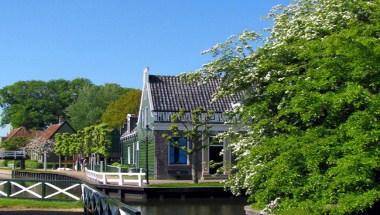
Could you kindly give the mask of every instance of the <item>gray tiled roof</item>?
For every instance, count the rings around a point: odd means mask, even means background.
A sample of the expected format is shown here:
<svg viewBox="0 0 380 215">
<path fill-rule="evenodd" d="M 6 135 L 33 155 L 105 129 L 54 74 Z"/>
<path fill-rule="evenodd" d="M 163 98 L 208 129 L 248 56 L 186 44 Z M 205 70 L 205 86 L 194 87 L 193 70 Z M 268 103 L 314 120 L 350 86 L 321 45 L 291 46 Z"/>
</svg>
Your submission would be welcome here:
<svg viewBox="0 0 380 215">
<path fill-rule="evenodd" d="M 194 110 L 200 107 L 206 110 L 212 110 L 216 112 L 224 112 L 232 109 L 232 104 L 237 102 L 240 100 L 240 96 L 226 96 L 214 102 L 211 102 L 212 96 L 216 91 L 221 81 L 217 79 L 211 80 L 205 84 L 199 84 L 194 82 L 190 83 L 183 81 L 177 76 L 163 76 L 149 75 L 149 80 L 153 105 L 153 111 L 178 111 L 182 108 L 188 111 Z"/>
</svg>

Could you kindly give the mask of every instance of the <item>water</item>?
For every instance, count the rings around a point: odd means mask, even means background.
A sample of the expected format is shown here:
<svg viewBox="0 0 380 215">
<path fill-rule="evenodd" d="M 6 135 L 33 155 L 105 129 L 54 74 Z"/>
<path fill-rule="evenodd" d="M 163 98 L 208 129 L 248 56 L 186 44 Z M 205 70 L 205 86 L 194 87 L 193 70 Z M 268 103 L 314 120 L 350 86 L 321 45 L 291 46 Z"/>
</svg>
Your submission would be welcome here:
<svg viewBox="0 0 380 215">
<path fill-rule="evenodd" d="M 184 200 L 174 199 L 166 199 L 162 200 L 158 199 L 150 199 L 145 203 L 137 203 L 125 202 L 129 205 L 141 211 L 142 215 L 245 215 L 244 206 L 247 205 L 246 199 L 240 198 L 217 198 L 215 199 L 188 199 Z"/>
</svg>

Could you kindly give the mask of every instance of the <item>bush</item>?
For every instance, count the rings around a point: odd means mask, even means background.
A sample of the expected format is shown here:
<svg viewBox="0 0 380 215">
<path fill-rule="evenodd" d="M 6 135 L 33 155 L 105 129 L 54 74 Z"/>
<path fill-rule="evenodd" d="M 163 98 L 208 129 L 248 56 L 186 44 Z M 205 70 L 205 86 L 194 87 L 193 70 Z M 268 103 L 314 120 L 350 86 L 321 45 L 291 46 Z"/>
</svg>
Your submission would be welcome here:
<svg viewBox="0 0 380 215">
<path fill-rule="evenodd" d="M 38 169 L 43 167 L 43 165 L 37 161 L 35 160 L 26 160 L 25 163 L 25 167 L 29 169 Z"/>
<path fill-rule="evenodd" d="M 123 169 L 127 169 L 131 166 L 125 164 L 121 164 L 117 162 L 115 162 L 110 165 L 112 166 L 119 167 Z"/>
<path fill-rule="evenodd" d="M 7 167 L 7 160 L 0 160 L 0 167 Z"/>
<path fill-rule="evenodd" d="M 18 160 L 14 161 L 16 160 L 10 160 L 6 162 L 7 164 L 6 168 L 7 167 L 12 168 L 14 167 L 15 168 L 20 166 L 20 161 Z"/>
<path fill-rule="evenodd" d="M 50 169 L 57 169 L 59 167 L 59 163 L 55 162 L 47 162 L 47 168 Z M 63 167 L 63 164 L 62 165 Z"/>
</svg>

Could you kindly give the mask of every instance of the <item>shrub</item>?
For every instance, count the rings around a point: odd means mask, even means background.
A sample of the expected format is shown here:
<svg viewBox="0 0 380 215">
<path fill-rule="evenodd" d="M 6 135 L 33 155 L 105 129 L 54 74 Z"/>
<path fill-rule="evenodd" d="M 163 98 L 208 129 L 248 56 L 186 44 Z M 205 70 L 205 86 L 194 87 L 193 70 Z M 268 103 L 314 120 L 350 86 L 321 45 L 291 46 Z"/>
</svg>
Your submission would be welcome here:
<svg viewBox="0 0 380 215">
<path fill-rule="evenodd" d="M 0 160 L 0 167 L 7 167 L 7 160 Z"/>
<path fill-rule="evenodd" d="M 37 161 L 35 160 L 26 160 L 25 163 L 25 167 L 29 169 L 38 169 L 43 167 L 43 165 Z"/>
</svg>

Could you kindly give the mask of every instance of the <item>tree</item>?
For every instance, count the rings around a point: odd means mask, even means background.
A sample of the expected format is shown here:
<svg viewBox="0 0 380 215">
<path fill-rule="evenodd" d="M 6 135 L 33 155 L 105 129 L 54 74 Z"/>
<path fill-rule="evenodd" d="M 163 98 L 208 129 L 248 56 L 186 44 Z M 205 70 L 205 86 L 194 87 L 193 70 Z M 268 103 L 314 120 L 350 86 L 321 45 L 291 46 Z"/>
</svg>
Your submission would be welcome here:
<svg viewBox="0 0 380 215">
<path fill-rule="evenodd" d="M 25 147 L 26 145 L 30 140 L 30 138 L 26 137 L 15 137 L 4 141 L 0 143 L 0 148 L 1 148 L 5 150 L 19 150 L 21 148 Z"/>
<path fill-rule="evenodd" d="M 68 133 L 56 134 L 55 139 L 54 152 L 59 155 L 68 156 L 79 155 L 79 154 L 88 156 L 92 153 L 108 157 L 109 148 L 111 144 L 111 139 L 110 134 L 112 130 L 105 124 L 103 123 L 101 124 L 95 125 L 84 128 L 84 129 L 72 134 Z"/>
<path fill-rule="evenodd" d="M 117 99 L 127 91 L 128 89 L 123 88 L 116 84 L 106 84 L 102 86 L 96 86 L 92 85 L 84 87 L 79 93 L 77 100 L 66 109 L 66 112 L 69 117 L 70 123 L 77 131 L 91 125 L 93 125 L 100 122 L 102 114 L 110 103 Z"/>
<path fill-rule="evenodd" d="M 76 155 L 83 154 L 83 138 L 80 134 L 80 132 L 78 133 L 72 133 L 74 134 L 68 133 L 59 133 L 55 135 L 55 139 L 54 152 L 59 155 L 62 156 L 72 156 Z"/>
<path fill-rule="evenodd" d="M 54 150 L 54 144 L 55 144 L 54 140 L 48 139 L 41 137 L 36 137 L 32 139 L 31 142 L 26 145 L 25 149 L 28 151 L 34 152 L 40 155 L 43 154 L 44 158 L 43 164 L 45 171 L 47 167 L 47 154 L 48 154 Z"/>
<path fill-rule="evenodd" d="M 104 113 L 102 114 L 101 121 L 109 125 L 109 127 L 116 129 L 122 127 L 125 122 L 126 115 L 129 114 L 137 114 L 139 109 L 141 93 L 141 91 L 137 90 L 131 90 L 126 93 L 118 98 L 118 99 L 110 103 Z"/>
<path fill-rule="evenodd" d="M 61 80 L 43 81 L 20 81 L 0 89 L 0 106 L 3 110 L 1 120 L 1 125 L 10 124 L 14 127 L 19 127 L 23 126 L 29 129 L 42 129 L 52 123 L 57 123 L 59 116 L 65 116 L 64 110 L 77 98 L 79 90 L 84 86 L 89 86 L 93 84 L 87 79 L 76 79 L 71 81 Z"/>
<path fill-rule="evenodd" d="M 186 112 L 183 110 L 173 114 L 171 117 L 172 124 L 170 127 L 170 133 L 166 133 L 162 135 L 164 139 L 166 139 L 167 143 L 173 146 L 178 148 L 186 153 L 190 157 L 190 161 L 192 168 L 192 179 L 194 183 L 198 183 L 200 170 L 199 167 L 200 166 L 199 159 L 199 154 L 203 148 L 208 147 L 205 140 L 209 135 L 209 130 L 211 126 L 209 124 L 210 118 L 213 114 L 213 112 L 209 111 L 208 112 L 200 108 L 190 112 L 191 121 L 187 121 L 185 117 Z M 189 147 L 185 146 L 181 146 L 178 141 L 178 137 L 185 137 L 189 143 Z"/>
<path fill-rule="evenodd" d="M 206 81 L 211 78 L 222 78 L 222 84 L 217 96 L 233 94 L 244 92 L 245 99 L 235 111 L 249 129 L 246 135 L 231 131 L 225 134 L 236 140 L 231 144 L 237 161 L 236 171 L 229 179 L 227 183 L 236 195 L 244 191 L 249 197 L 249 201 L 262 208 L 273 209 L 275 213 L 300 210 L 307 214 L 354 214 L 364 212 L 380 201 L 379 161 L 380 153 L 378 141 L 380 137 L 379 107 L 380 69 L 380 43 L 378 35 L 380 23 L 380 1 L 350 0 L 346 1 L 334 0 L 299 0 L 289 6 L 279 8 L 269 14 L 275 21 L 269 39 L 263 46 L 254 50 L 253 45 L 260 37 L 256 32 L 246 32 L 232 37 L 226 42 L 215 46 L 206 52 L 215 56 L 213 60 L 194 73 L 186 75 L 187 78 Z M 273 200 L 277 204 L 270 204 Z"/>
</svg>

